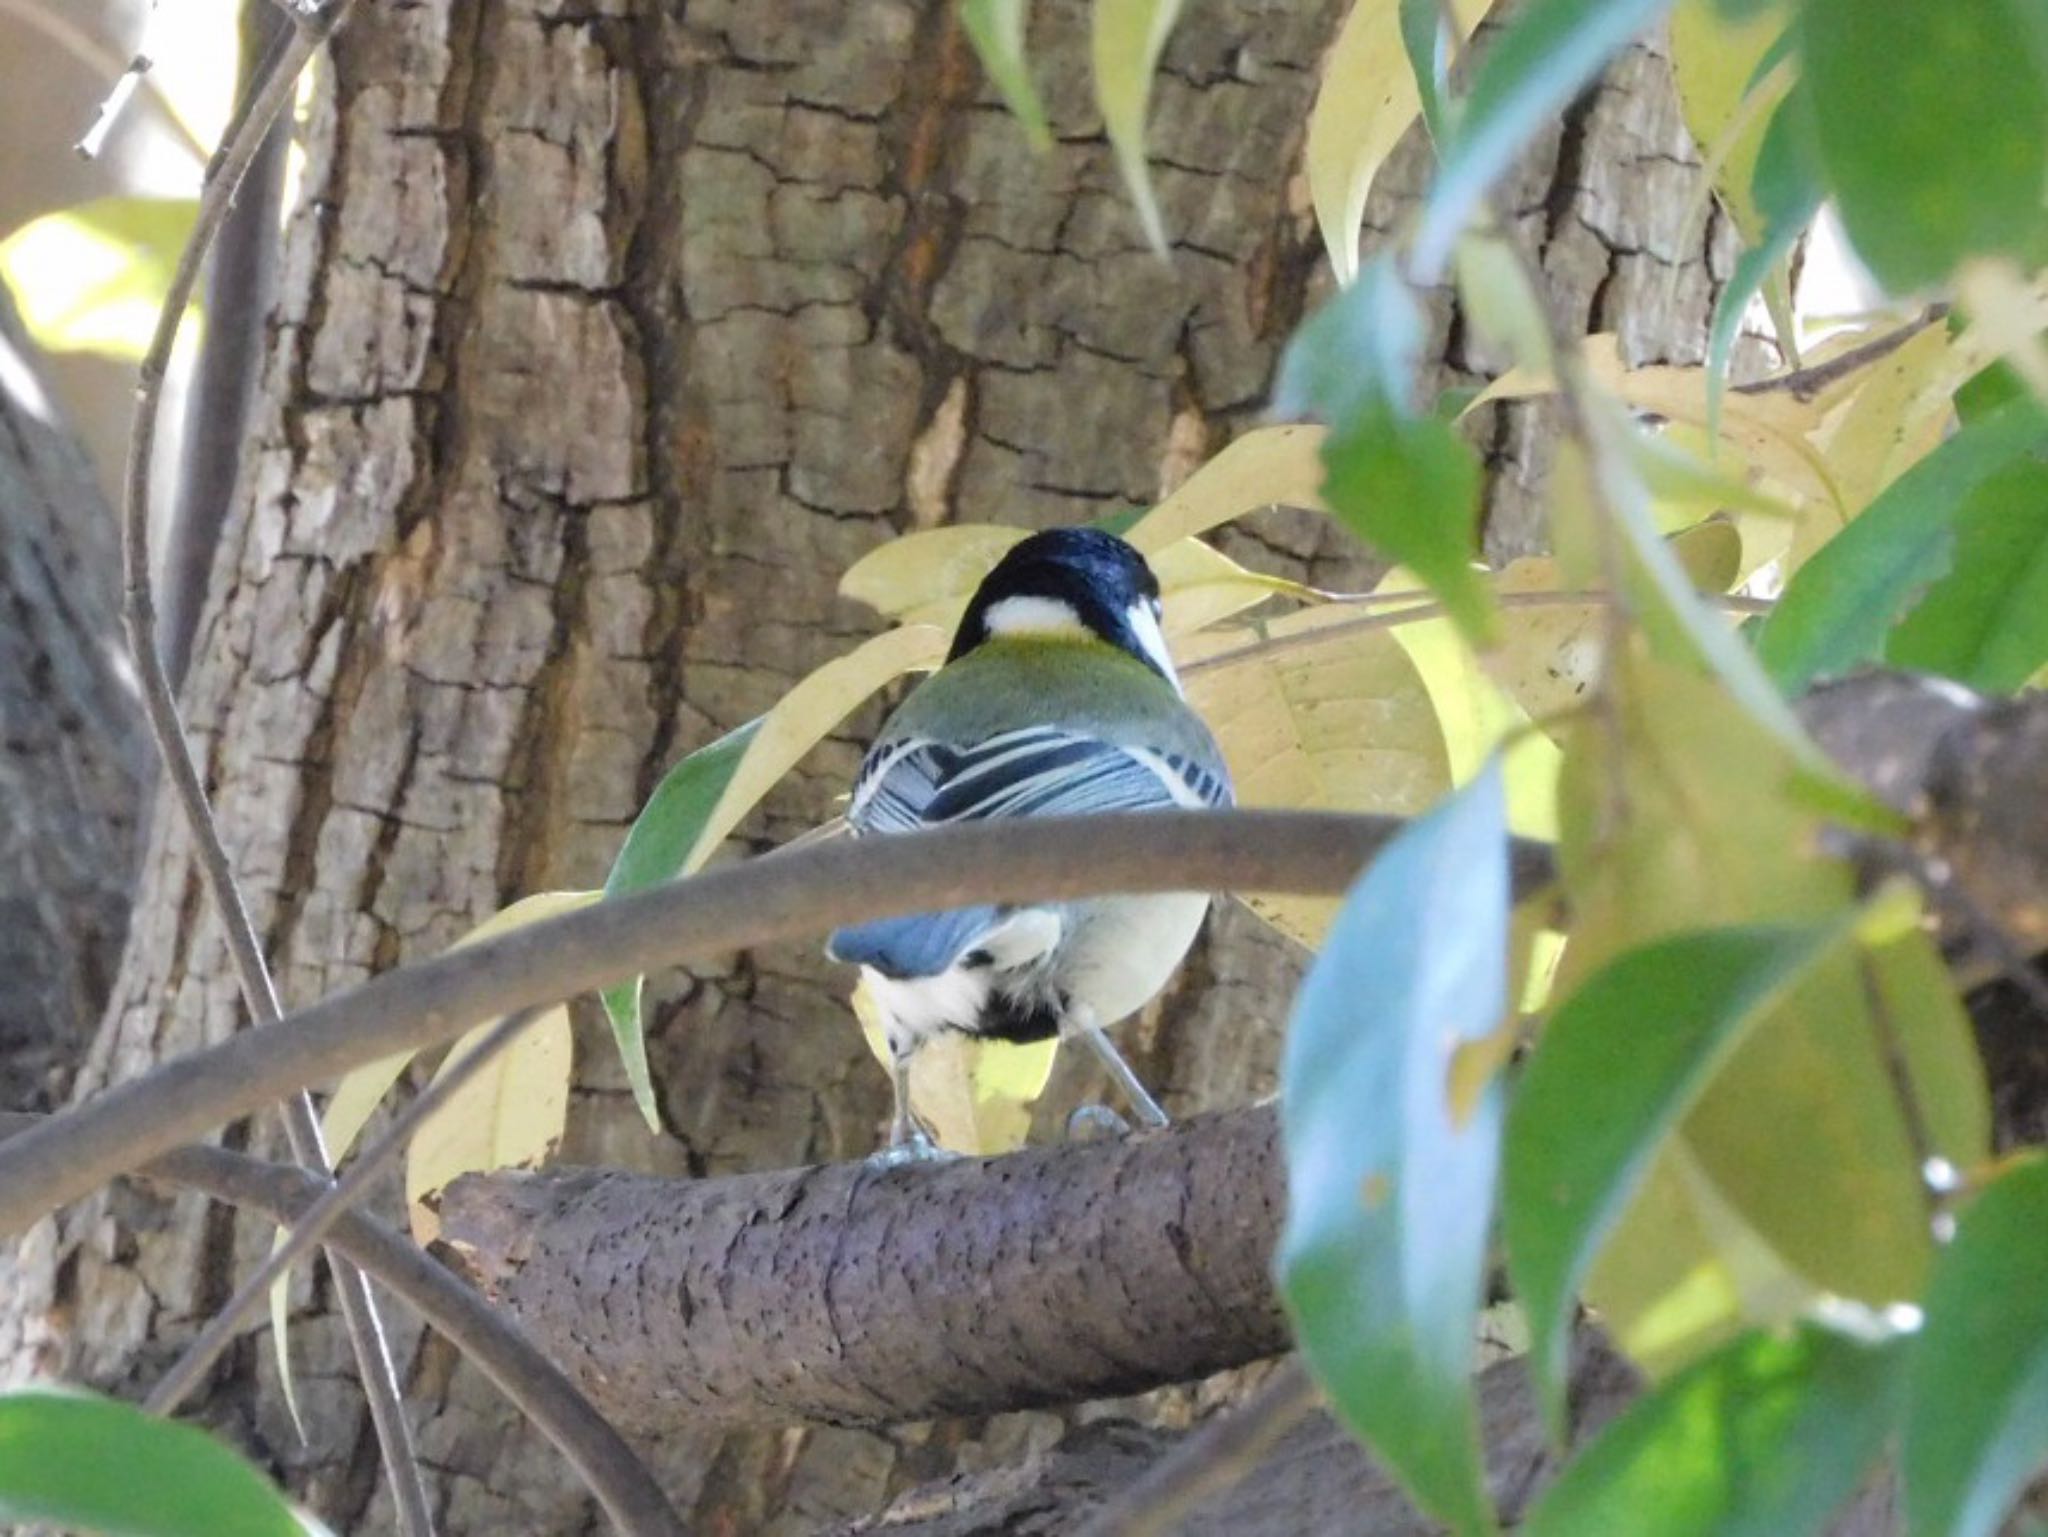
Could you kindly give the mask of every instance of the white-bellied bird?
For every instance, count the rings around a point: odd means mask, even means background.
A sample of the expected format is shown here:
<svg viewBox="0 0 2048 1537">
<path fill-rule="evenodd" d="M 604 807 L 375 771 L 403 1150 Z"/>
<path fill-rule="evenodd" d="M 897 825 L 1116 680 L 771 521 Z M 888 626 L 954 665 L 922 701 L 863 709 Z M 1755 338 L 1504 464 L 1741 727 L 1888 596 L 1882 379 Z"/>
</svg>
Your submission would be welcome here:
<svg viewBox="0 0 2048 1537">
<path fill-rule="evenodd" d="M 1227 806 L 1233 801 L 1228 771 L 1212 734 L 1183 698 L 1163 637 L 1158 583 L 1140 554 L 1121 539 L 1089 528 L 1032 534 L 1010 549 L 980 585 L 964 614 L 944 665 L 915 689 L 886 724 L 859 771 L 846 819 L 855 836 L 884 835 L 976 820 Z M 1103 1031 L 1155 997 L 1189 950 L 1209 905 L 1207 893 L 1169 893 L 1023 905 L 988 904 L 854 924 L 830 936 L 828 955 L 861 966 L 887 1035 L 895 1097 L 890 1149 L 899 1157 L 932 1150 L 907 1101 L 909 1062 L 920 1044 L 945 1030 L 1015 1042 L 1074 1037 L 1098 1053 L 1142 1120 L 1157 1126 L 1167 1119 Z"/>
</svg>

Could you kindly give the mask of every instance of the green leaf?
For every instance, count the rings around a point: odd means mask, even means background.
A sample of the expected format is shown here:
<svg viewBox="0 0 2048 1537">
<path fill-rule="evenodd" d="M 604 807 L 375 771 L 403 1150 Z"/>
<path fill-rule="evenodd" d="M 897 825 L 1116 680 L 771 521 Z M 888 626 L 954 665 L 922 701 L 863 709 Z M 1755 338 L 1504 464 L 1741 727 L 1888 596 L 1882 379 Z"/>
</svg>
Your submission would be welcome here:
<svg viewBox="0 0 2048 1537">
<path fill-rule="evenodd" d="M 1274 413 L 1281 417 L 1318 415 L 1339 431 L 1373 410 L 1410 415 L 1424 330 L 1424 313 L 1414 291 L 1399 275 L 1390 256 L 1383 252 L 1365 265 L 1355 280 L 1298 329 L 1283 355 L 1274 390 Z"/>
<path fill-rule="evenodd" d="M 1414 251 L 1415 275 L 1423 282 L 1436 282 L 1459 236 L 1487 190 L 1544 124 L 1555 118 L 1629 40 L 1654 23 L 1671 0 L 1529 0 L 1480 61 L 1471 90 L 1459 112 L 1455 135 L 1442 150 L 1439 174 L 1421 216 Z"/>
<path fill-rule="evenodd" d="M 1801 19 L 1802 73 L 1815 110 L 1819 150 L 1850 241 L 1876 277 L 1897 293 L 1937 282 L 1973 253 L 2023 253 L 2043 228 L 2042 189 L 2048 178 L 2048 77 L 2012 0 L 1806 0 Z"/>
<path fill-rule="evenodd" d="M 1282 1129 L 1289 1173 L 1289 1216 L 1278 1259 L 1280 1287 L 1308 1363 L 1341 1417 L 1397 1475 L 1417 1503 L 1462 1533 L 1491 1532 L 1494 1522 L 1485 1493 L 1472 1380 L 1502 1109 L 1499 1081 L 1491 1077 L 1453 1098 L 1453 1073 L 1462 1049 L 1490 1041 L 1506 1014 L 1509 896 L 1502 778 L 1497 764 L 1395 838 L 1352 891 L 1295 1002 L 1282 1071 Z"/>
<path fill-rule="evenodd" d="M 49 1523 L 125 1537 L 304 1537 L 308 1530 L 281 1494 L 239 1455 L 198 1429 L 147 1414 L 137 1407 L 79 1390 L 37 1385 L 0 1394 L 0 1518 L 19 1523 Z"/>
<path fill-rule="evenodd" d="M 1653 1159 L 1742 1036 L 1843 931 L 1841 923 L 1710 929 L 1674 936 L 1622 954 L 1576 990 L 1551 1019 L 1513 1099 L 1507 1122 L 1502 1222 L 1512 1280 L 1529 1317 L 1533 1374 L 1554 1436 L 1563 1439 L 1569 1330 L 1574 1299 L 1591 1265 L 1647 1174 Z"/>
<path fill-rule="evenodd" d="M 1153 77 L 1160 56 L 1180 10 L 1180 0 L 1095 0 L 1092 19 L 1092 55 L 1098 102 L 1118 167 L 1136 206 L 1148 244 L 1163 257 L 1169 251 L 1166 230 L 1148 172 L 1145 145 L 1145 126 Z"/>
<path fill-rule="evenodd" d="M 1897 1415 L 1904 1352 L 1900 1342 L 1869 1343 L 1810 1324 L 1787 1335 L 1757 1332 L 1739 1338 L 1631 1407 L 1564 1471 L 1521 1526 L 1524 1537 L 1571 1537 L 1647 1530 L 1644 1517 L 1654 1511 L 1657 1537 L 1794 1537 L 1821 1532 L 1873 1464 Z"/>
<path fill-rule="evenodd" d="M 1927 584 L 1948 572 L 1961 507 L 1984 481 L 2026 455 L 2040 455 L 2048 445 L 2048 416 L 2030 396 L 2014 400 L 1962 428 L 1889 486 L 1862 514 L 1801 567 L 1758 636 L 1757 653 L 1782 690 L 1796 694 L 1820 676 L 1837 673 L 1881 655 L 1890 624 Z"/>
<path fill-rule="evenodd" d="M 1936 1265 L 1925 1299 L 1925 1323 L 1911 1353 L 1902 1458 L 1909 1532 L 1915 1537 L 1993 1537 L 2016 1497 L 2048 1459 L 2048 1285 L 2048 1162 L 2035 1156 L 2007 1172 L 1979 1196 L 1962 1216 L 1955 1238 Z"/>
<path fill-rule="evenodd" d="M 1491 591 L 1475 563 L 1481 487 L 1477 456 L 1455 427 L 1435 417 L 1404 419 L 1376 410 L 1349 430 L 1333 434 L 1323 451 L 1328 472 L 1322 495 L 1339 521 L 1385 556 L 1412 569 L 1443 602 L 1458 627 L 1477 648 L 1491 645 L 1500 623 Z"/>
<path fill-rule="evenodd" d="M 190 234 L 198 206 L 195 199 L 123 198 L 92 200 L 42 216 L 13 231 L 0 246 L 0 277 L 16 296 L 27 331 L 40 348 L 50 351 L 95 351 L 130 360 L 141 358 L 151 337 L 178 258 Z"/>
<path fill-rule="evenodd" d="M 1787 259 L 1818 211 L 1825 195 L 1812 129 L 1810 108 L 1803 92 L 1796 87 L 1774 114 L 1760 146 L 1751 186 L 1751 199 L 1764 224 L 1759 242 L 1744 251 L 1717 300 L 1711 328 L 1707 370 L 1709 433 L 1718 435 L 1720 403 L 1738 330 L 1750 303 L 1774 268 Z"/>
<path fill-rule="evenodd" d="M 1332 425 L 1322 447 L 1324 501 L 1341 521 L 1388 558 L 1412 569 L 1442 599 L 1460 629 L 1479 646 L 1490 643 L 1498 621 L 1490 591 L 1475 565 L 1481 482 L 1476 456 L 1452 423 L 1413 411 L 1415 367 L 1423 333 L 1422 313 L 1414 292 L 1382 254 L 1299 331 L 1284 356 L 1275 393 L 1279 415 L 1319 414 Z"/>
<path fill-rule="evenodd" d="M 753 720 L 688 755 L 665 775 L 635 821 L 603 888 L 608 898 L 654 886 L 679 875 L 764 718 Z M 651 1129 L 659 1130 L 659 1115 L 647 1062 L 641 1006 L 644 978 L 636 977 L 603 990 L 601 996 L 636 1103 Z"/>
<path fill-rule="evenodd" d="M 1023 128 L 1034 151 L 1044 152 L 1052 146 L 1052 131 L 1030 70 L 1026 50 L 1027 0 L 960 0 L 960 18 L 986 72 Z"/>
<path fill-rule="evenodd" d="M 1398 0 L 1398 23 L 1401 42 L 1416 89 L 1420 109 L 1432 139 L 1440 143 L 1449 135 L 1450 121 L 1446 91 L 1450 48 L 1445 29 L 1442 0 Z"/>
<path fill-rule="evenodd" d="M 909 622 L 878 635 L 808 673 L 765 715 L 690 754 L 666 774 L 629 831 L 604 888 L 605 897 L 614 897 L 694 873 L 758 802 L 823 737 L 877 691 L 906 672 L 936 668 L 945 653 L 946 634 L 933 626 Z M 606 988 L 602 997 L 635 1099 L 651 1130 L 660 1128 L 646 1057 L 641 1005 L 642 978 Z"/>
<path fill-rule="evenodd" d="M 1965 501 L 1956 514 L 1954 550 L 1950 573 L 1935 584 L 1886 640 L 1885 657 L 1892 665 L 1945 675 L 1983 692 L 2011 691 L 2023 686 L 2048 660 L 2048 463 L 2029 457 L 1989 476 Z"/>
</svg>

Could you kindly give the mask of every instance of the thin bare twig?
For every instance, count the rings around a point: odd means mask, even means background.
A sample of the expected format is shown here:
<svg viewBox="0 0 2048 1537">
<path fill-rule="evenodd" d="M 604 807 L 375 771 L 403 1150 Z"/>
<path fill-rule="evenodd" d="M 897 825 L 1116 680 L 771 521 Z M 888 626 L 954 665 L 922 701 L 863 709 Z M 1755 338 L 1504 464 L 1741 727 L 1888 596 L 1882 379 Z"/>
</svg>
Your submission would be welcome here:
<svg viewBox="0 0 2048 1537">
<path fill-rule="evenodd" d="M 541 1010 L 525 1009 L 500 1021 L 469 1052 L 447 1066 L 435 1080 L 400 1112 L 381 1136 L 366 1147 L 299 1218 L 254 1273 L 247 1277 L 152 1389 L 144 1407 L 164 1415 L 174 1411 L 234 1339 L 243 1321 L 264 1299 L 274 1281 L 286 1273 L 363 1194 L 377 1175 L 395 1160 L 427 1117 L 434 1113 L 534 1022 Z"/>
<path fill-rule="evenodd" d="M 118 80 L 128 72 L 130 61 L 124 61 L 116 51 L 65 12 L 59 0 L 0 0 L 0 12 L 40 33 L 92 72 Z M 174 109 L 153 77 L 145 73 L 140 79 L 140 88 L 159 115 L 165 128 L 198 164 L 205 164 L 209 151 Z"/>
<path fill-rule="evenodd" d="M 1241 1405 L 1204 1425 L 1126 1488 L 1082 1529 L 1081 1537 L 1161 1537 L 1177 1529 L 1182 1519 L 1206 1500 L 1234 1486 L 1261 1461 L 1287 1432 L 1316 1408 L 1321 1394 L 1298 1357 L 1290 1357 Z"/>
<path fill-rule="evenodd" d="M 246 96 L 207 172 L 193 232 L 177 264 L 149 347 L 139 366 L 136 407 L 123 486 L 124 620 L 150 728 L 193 842 L 249 1011 L 258 1026 L 274 1026 L 283 1012 L 183 730 L 163 656 L 156 645 L 157 617 L 150 581 L 149 482 L 166 373 L 175 341 L 209 248 L 229 213 L 241 181 L 295 91 L 302 69 L 350 11 L 352 0 L 335 0 L 315 13 L 301 15 Z M 332 1265 L 337 1296 L 392 1487 L 401 1528 L 410 1537 L 432 1537 L 434 1525 L 390 1353 L 368 1284 L 343 1260 Z M 294 1157 L 317 1174 L 332 1177 L 310 1096 L 301 1090 L 284 1103 L 284 1124 Z"/>
<path fill-rule="evenodd" d="M 326 1239 L 459 1349 L 569 1461 L 616 1526 L 629 1537 L 678 1537 L 684 1528 L 664 1494 L 622 1436 L 509 1318 L 407 1237 L 370 1215 L 351 1210 L 340 1216 Z M 328 1186 L 299 1167 L 267 1162 L 214 1146 L 192 1145 L 175 1149 L 137 1172 L 137 1178 L 194 1190 L 213 1199 L 262 1213 L 283 1227 L 299 1220 Z M 0 1139 L 28 1130 L 46 1117 L 0 1111 Z"/>
<path fill-rule="evenodd" d="M 1185 677 L 1262 656 L 1318 646 L 1340 637 L 1446 617 L 1445 606 L 1418 594 L 1402 594 L 1415 600 L 1406 606 L 1283 636 L 1269 637 L 1183 664 L 1178 670 Z M 1536 592 L 1497 594 L 1494 601 L 1506 608 L 1531 608 L 1599 605 L 1612 610 L 1608 592 L 1599 588 L 1580 591 Z M 1737 595 L 1702 595 L 1703 600 L 1737 614 L 1769 613 L 1774 606 L 1773 601 Z"/>
<path fill-rule="evenodd" d="M 1809 402 L 1833 384 L 1886 357 L 1926 329 L 1946 318 L 1951 305 L 1942 302 L 1929 305 L 1918 317 L 1892 331 L 1850 349 L 1822 363 L 1758 380 L 1728 386 L 1731 393 L 1754 395 L 1787 392 L 1800 402 Z"/>
<path fill-rule="evenodd" d="M 398 1050 L 444 1042 L 483 1020 L 571 997 L 637 974 L 781 940 L 811 939 L 851 921 L 999 900 L 1058 899 L 1108 893 L 1231 889 L 1302 895 L 1338 895 L 1406 820 L 1393 816 L 1237 810 L 1155 812 L 977 824 L 863 840 L 838 839 L 717 869 L 556 918 L 388 972 L 291 1015 L 281 1027 L 245 1031 L 108 1088 L 0 1147 L 0 1237 L 15 1232 L 149 1159 L 304 1086 L 333 1082 L 354 1067 Z M 1519 888 L 1534 889 L 1550 871 L 1548 846 L 1518 840 L 1515 853 Z"/>
</svg>

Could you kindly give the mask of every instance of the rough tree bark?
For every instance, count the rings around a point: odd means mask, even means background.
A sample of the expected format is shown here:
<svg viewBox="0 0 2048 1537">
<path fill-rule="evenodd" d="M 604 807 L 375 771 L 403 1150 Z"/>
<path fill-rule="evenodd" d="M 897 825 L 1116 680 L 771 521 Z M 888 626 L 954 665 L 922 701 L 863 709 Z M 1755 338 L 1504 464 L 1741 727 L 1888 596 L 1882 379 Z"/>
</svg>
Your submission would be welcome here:
<svg viewBox="0 0 2048 1537">
<path fill-rule="evenodd" d="M 440 947 L 520 893 L 597 882 L 640 799 L 674 756 L 754 714 L 871 624 L 833 592 L 844 566 L 898 531 L 960 519 L 1045 524 L 1148 501 L 1260 414 L 1278 349 L 1324 279 L 1298 170 L 1302 128 L 1338 1 L 1226 0 L 1190 9 L 1168 49 L 1153 116 L 1160 191 L 1179 244 L 1170 268 L 1144 252 L 1088 102 L 1083 6 L 1039 6 L 1034 33 L 1061 143 L 1037 162 L 982 82 L 947 1 L 430 0 L 361 7 L 321 79 L 244 499 L 229 519 L 185 695 L 228 838 L 291 1003 Z M 809 950 L 751 955 L 663 984 L 651 1049 L 670 1137 L 645 1134 L 602 1039 L 585 1032 L 572 1159 L 694 1175 L 859 1155 L 873 1146 L 886 1098 L 829 971 Z M 1696 357 L 1714 284 L 1701 250 L 1678 243 L 1692 156 L 1658 51 L 1638 49 L 1561 122 L 1505 196 L 1571 324 L 1620 329 L 1637 356 Z M 269 1238 L 197 1203 L 111 1193 L 33 1235 L 5 1319 L 17 1346 L 115 1386 L 146 1381 Z M 1043 1413 L 939 1427 L 672 1435 L 649 1451 L 684 1511 L 707 1531 L 799 1533 L 871 1512 L 902 1488 L 1058 1441 L 1067 1422 Z M 132 939 L 87 1086 L 238 1029 L 242 1012 L 181 831 L 159 817 Z M 1138 1064 L 1175 1109 L 1239 1102 L 1270 1086 L 1276 1023 L 1297 959 L 1233 913 L 1136 1035 Z M 323 1295 L 302 1289 L 295 1339 L 310 1441 L 292 1435 L 260 1340 L 225 1363 L 203 1411 L 277 1467 L 340 1529 L 387 1526 L 371 1441 Z M 596 1518 L 565 1475 L 443 1347 L 406 1337 L 410 1391 L 450 1531 L 582 1532 Z M 1494 540 L 1524 548 L 1546 456 L 1532 410 L 1510 408 L 1490 428 Z M 1357 551 L 1317 519 L 1278 516 L 1237 537 L 1261 563 L 1339 585 L 1360 575 Z M 851 774 L 871 711 L 814 758 L 749 831 L 764 846 L 815 820 Z M 1389 229 L 1422 177 L 1415 146 L 1386 175 L 1372 227 Z M 1434 341 L 1447 380 L 1473 362 L 1447 312 Z"/>
<path fill-rule="evenodd" d="M 133 883 L 135 832 L 144 780 L 140 714 L 121 662 L 114 524 L 81 448 L 55 410 L 7 292 L 0 288 L 0 873 L 0 1108 L 41 1109 L 60 1104 L 118 965 Z"/>
</svg>

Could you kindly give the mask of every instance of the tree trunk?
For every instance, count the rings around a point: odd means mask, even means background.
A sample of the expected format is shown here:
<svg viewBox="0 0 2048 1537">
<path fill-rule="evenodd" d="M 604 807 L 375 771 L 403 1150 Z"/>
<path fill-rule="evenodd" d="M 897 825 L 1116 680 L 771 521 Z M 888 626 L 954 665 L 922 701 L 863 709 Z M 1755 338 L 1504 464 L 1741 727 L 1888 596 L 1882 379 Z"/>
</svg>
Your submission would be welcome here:
<svg viewBox="0 0 2048 1537">
<path fill-rule="evenodd" d="M 140 715 L 122 667 L 113 520 L 80 447 L 55 412 L 6 291 L 0 288 L 0 873 L 0 1108 L 43 1109 L 62 1103 L 73 1067 L 90 1039 L 121 952 L 133 884 L 135 827 L 144 778 Z"/>
<path fill-rule="evenodd" d="M 1145 251 L 1088 102 L 1084 7 L 1041 5 L 1033 34 L 1061 143 L 1037 161 L 983 82 L 948 0 L 817 0 L 773 6 L 622 0 L 561 10 L 532 0 L 431 0 L 359 8 L 321 80 L 245 493 L 226 530 L 185 695 L 225 832 L 291 1004 L 447 945 L 478 919 L 531 890 L 596 885 L 640 801 L 674 757 L 767 708 L 793 680 L 873 627 L 833 589 L 848 564 L 898 532 L 954 520 L 1050 524 L 1148 502 L 1260 414 L 1280 346 L 1327 279 L 1298 173 L 1305 116 L 1341 4 L 1226 0 L 1190 9 L 1168 49 L 1152 116 L 1160 193 L 1179 246 L 1169 267 Z M 645 1133 L 602 1034 L 584 1030 L 569 1159 L 672 1173 L 727 1172 L 862 1155 L 876 1144 L 887 1092 L 843 1004 L 846 982 L 806 946 L 658 982 L 650 1051 L 670 1136 Z M 1635 51 L 1571 114 L 1505 195 L 1570 320 L 1621 329 L 1637 355 L 1697 356 L 1713 284 L 1699 251 L 1678 246 L 1692 159 L 1657 52 Z M 16 1321 L 85 1378 L 131 1389 L 150 1379 L 270 1238 L 200 1204 L 121 1193 L 45 1225 L 28 1241 Z M 1067 1422 L 1042 1413 L 891 1431 L 693 1432 L 647 1449 L 694 1530 L 797 1534 L 861 1516 L 912 1484 L 1056 1443 Z M 339 1530 L 388 1529 L 370 1434 L 323 1288 L 301 1285 L 293 1340 L 309 1440 L 293 1435 L 262 1339 L 248 1339 L 213 1381 L 202 1411 L 280 1469 Z M 181 828 L 159 815 L 121 979 L 85 1087 L 220 1037 L 244 1018 Z M 1232 911 L 1136 1035 L 1138 1065 L 1174 1109 L 1238 1103 L 1268 1089 L 1296 956 Z M 449 1532 L 579 1533 L 598 1520 L 565 1471 L 439 1343 L 401 1334 L 410 1398 Z M 1357 548 L 1318 517 L 1280 514 L 1233 538 L 1260 564 L 1338 586 L 1366 570 Z M 1545 457 L 1532 410 L 1512 408 L 1490 430 L 1495 542 L 1524 548 Z M 816 755 L 747 830 L 766 848 L 827 814 L 876 719 L 871 709 Z M 1385 176 L 1372 227 L 1390 229 L 1423 174 L 1417 144 Z M 1448 382 L 1471 363 L 1447 314 L 1436 338 Z M 1061 1111 L 1091 1086 L 1077 1070 L 1054 1089 Z M 1162 1411 L 1181 1420 L 1209 1398 L 1187 1389 Z"/>
</svg>

